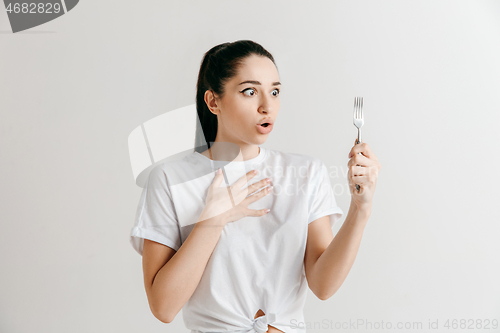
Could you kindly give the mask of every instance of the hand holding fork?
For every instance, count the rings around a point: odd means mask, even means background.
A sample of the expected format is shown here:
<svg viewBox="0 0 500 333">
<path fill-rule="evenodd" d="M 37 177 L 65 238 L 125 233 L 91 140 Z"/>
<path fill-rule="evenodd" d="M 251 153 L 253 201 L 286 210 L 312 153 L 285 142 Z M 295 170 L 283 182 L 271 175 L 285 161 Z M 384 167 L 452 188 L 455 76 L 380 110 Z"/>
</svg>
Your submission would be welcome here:
<svg viewBox="0 0 500 333">
<path fill-rule="evenodd" d="M 361 97 L 356 97 L 355 99 L 353 121 L 354 125 L 357 127 L 358 131 L 358 136 L 356 142 L 355 140 L 355 144 L 360 144 L 361 142 L 361 127 L 362 127 L 364 123 L 363 112 L 362 107 L 363 109 L 363 98 Z M 356 183 L 356 189 L 359 193 L 360 189 L 360 185 Z"/>
<path fill-rule="evenodd" d="M 355 98 L 353 121 L 358 130 L 358 135 L 354 145 L 349 154 L 350 159 L 347 164 L 349 169 L 348 175 L 349 187 L 351 191 L 351 200 L 355 203 L 357 207 L 371 211 L 372 202 L 378 176 L 381 166 L 378 159 L 369 146 L 361 141 L 361 128 L 364 124 L 363 111 L 363 97 Z"/>
</svg>

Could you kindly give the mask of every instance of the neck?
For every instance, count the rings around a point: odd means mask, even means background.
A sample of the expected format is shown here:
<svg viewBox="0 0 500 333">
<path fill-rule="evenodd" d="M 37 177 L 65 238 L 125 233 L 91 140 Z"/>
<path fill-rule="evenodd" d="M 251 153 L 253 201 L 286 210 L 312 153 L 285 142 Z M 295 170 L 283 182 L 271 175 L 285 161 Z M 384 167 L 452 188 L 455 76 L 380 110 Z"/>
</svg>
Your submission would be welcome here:
<svg viewBox="0 0 500 333">
<path fill-rule="evenodd" d="M 243 145 L 238 145 L 233 143 L 225 142 L 218 141 L 216 140 L 207 151 L 203 152 L 203 154 L 213 160 L 224 161 L 244 161 L 252 159 L 256 157 L 260 154 L 260 147 L 257 145 L 251 145 L 247 144 Z"/>
</svg>

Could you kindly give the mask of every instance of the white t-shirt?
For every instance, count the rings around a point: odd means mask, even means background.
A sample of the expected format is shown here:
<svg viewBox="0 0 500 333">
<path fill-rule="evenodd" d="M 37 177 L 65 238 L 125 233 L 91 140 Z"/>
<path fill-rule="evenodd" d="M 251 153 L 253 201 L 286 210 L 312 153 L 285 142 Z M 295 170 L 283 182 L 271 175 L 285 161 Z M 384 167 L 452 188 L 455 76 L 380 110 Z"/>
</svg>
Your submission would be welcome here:
<svg viewBox="0 0 500 333">
<path fill-rule="evenodd" d="M 196 151 L 180 160 L 161 163 L 152 170 L 139 202 L 134 226 L 131 231 L 130 241 L 135 250 L 142 255 L 144 238 L 166 245 L 177 251 L 189 235 L 204 207 L 208 188 L 213 182 L 217 168 L 222 165 L 230 185 L 254 168 L 259 172 L 244 187 L 267 177 L 271 178 L 273 187 L 272 192 L 248 206 L 251 210 L 269 208 L 270 212 L 260 217 L 249 216 L 227 224 L 223 229 L 219 240 L 208 262 L 199 284 L 183 309 L 184 324 L 192 333 L 207 332 L 237 332 L 241 333 L 266 332 L 269 324 L 287 333 L 305 333 L 303 312 L 307 291 L 307 283 L 303 264 L 307 238 L 308 224 L 323 216 L 330 215 L 330 227 L 343 216 L 343 211 L 337 206 L 326 166 L 320 159 L 301 154 L 285 153 L 260 147 L 259 156 L 246 161 L 232 162 L 213 161 Z M 254 319 L 259 308 L 266 314 Z M 221 186 L 228 186 L 223 179 Z"/>
</svg>

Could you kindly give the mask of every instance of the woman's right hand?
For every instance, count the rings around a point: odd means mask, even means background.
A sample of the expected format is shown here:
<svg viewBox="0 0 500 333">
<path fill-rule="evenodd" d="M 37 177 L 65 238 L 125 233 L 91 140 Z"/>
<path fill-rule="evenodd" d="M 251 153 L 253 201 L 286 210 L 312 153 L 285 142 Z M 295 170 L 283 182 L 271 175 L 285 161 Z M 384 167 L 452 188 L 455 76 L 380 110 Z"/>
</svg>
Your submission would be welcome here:
<svg viewBox="0 0 500 333">
<path fill-rule="evenodd" d="M 262 189 L 270 184 L 270 180 L 264 179 L 249 186 L 241 189 L 247 182 L 257 174 L 254 169 L 249 172 L 238 180 L 232 185 L 228 187 L 219 187 L 223 180 L 222 169 L 221 174 L 217 173 L 211 186 L 209 187 L 205 207 L 200 216 L 198 222 L 217 217 L 218 221 L 224 225 L 229 222 L 233 222 L 247 216 L 262 216 L 267 214 L 267 209 L 255 210 L 248 208 L 248 205 L 256 201 L 270 193 L 271 186 L 267 188 Z M 260 189 L 262 190 L 255 194 L 248 196 L 248 195 Z M 231 196 L 234 202 L 234 208 L 231 198 Z"/>
</svg>

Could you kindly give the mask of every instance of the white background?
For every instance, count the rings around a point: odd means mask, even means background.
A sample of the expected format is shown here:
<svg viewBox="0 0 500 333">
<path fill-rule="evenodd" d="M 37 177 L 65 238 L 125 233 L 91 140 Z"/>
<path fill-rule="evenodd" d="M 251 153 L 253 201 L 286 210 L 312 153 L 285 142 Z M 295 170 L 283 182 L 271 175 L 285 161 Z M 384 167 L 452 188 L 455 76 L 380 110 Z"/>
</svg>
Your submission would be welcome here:
<svg viewBox="0 0 500 333">
<path fill-rule="evenodd" d="M 217 44 L 246 38 L 260 43 L 274 55 L 282 81 L 281 106 L 276 125 L 264 147 L 322 158 L 329 169 L 338 204 L 347 213 L 351 196 L 347 190 L 347 157 L 357 133 L 352 123 L 353 97 L 364 96 L 365 123 L 362 135 L 382 163 L 372 211 L 355 264 L 341 289 L 327 301 L 319 301 L 310 290 L 304 314 L 311 332 L 331 332 L 336 324 L 367 320 L 375 324 L 421 322 L 425 333 L 429 322 L 438 320 L 441 332 L 447 319 L 500 319 L 499 222 L 498 166 L 500 69 L 500 1 L 149 1 L 83 1 L 64 16 L 24 32 L 12 34 L 4 7 L 0 11 L 0 226 L 0 332 L 186 332 L 180 312 L 172 324 L 163 324 L 151 314 L 144 289 L 141 258 L 128 241 L 141 189 L 135 185 L 128 156 L 127 137 L 134 128 L 157 115 L 194 103 L 198 71 L 204 52 Z M 364 326 L 342 332 L 362 331 Z M 392 331 L 373 328 L 370 332 Z"/>
</svg>

